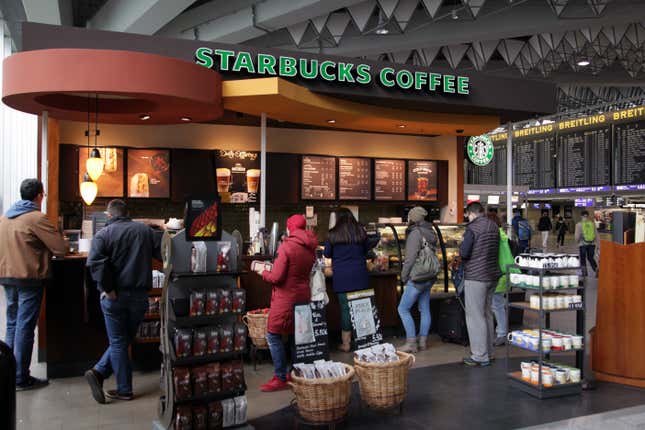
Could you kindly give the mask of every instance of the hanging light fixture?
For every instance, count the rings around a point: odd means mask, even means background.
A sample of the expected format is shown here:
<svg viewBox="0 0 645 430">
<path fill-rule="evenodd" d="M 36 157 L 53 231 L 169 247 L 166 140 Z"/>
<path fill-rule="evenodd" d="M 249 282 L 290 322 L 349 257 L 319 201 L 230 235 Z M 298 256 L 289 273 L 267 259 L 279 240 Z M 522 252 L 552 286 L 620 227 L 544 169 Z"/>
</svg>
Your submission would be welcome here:
<svg viewBox="0 0 645 430">
<path fill-rule="evenodd" d="M 98 192 L 98 188 L 96 182 L 93 182 L 91 178 L 87 172 L 84 175 L 83 180 L 80 185 L 80 192 L 82 197 L 84 201 L 88 206 L 92 204 L 96 197 Z"/>
<path fill-rule="evenodd" d="M 95 129 L 94 137 L 95 137 L 94 147 L 89 154 L 86 163 L 86 170 L 92 180 L 95 181 L 100 177 L 103 172 L 104 166 L 104 161 L 97 146 L 97 138 L 100 133 L 98 126 L 98 95 L 96 95 Z M 90 146 L 89 140 L 90 128 L 89 96 L 88 98 L 88 127 L 86 133 L 88 140 L 88 150 Z"/>
</svg>

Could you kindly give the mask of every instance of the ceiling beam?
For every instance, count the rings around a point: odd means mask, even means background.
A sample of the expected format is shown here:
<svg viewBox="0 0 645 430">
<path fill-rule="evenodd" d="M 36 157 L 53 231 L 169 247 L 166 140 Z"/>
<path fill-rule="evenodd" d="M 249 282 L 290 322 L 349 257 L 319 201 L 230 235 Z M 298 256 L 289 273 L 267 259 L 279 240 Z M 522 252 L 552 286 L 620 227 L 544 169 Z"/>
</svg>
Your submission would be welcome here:
<svg viewBox="0 0 645 430">
<path fill-rule="evenodd" d="M 327 14 L 341 8 L 353 5 L 364 0 L 268 0 L 202 25 L 197 25 L 197 34 L 201 40 L 225 42 L 230 43 L 241 43 L 279 29 L 305 21 L 311 18 Z"/>
<path fill-rule="evenodd" d="M 125 32 L 152 35 L 192 4 L 196 0 L 109 0 L 104 5 L 87 24 L 88 28 L 103 30 Z"/>
<path fill-rule="evenodd" d="M 21 0 L 25 11 L 26 19 L 31 22 L 35 22 L 56 25 L 73 25 L 73 19 L 71 0 Z"/>
<path fill-rule="evenodd" d="M 377 35 L 347 36 L 343 37 L 338 47 L 323 47 L 312 51 L 333 55 L 352 56 L 362 56 L 413 49 L 468 43 L 479 40 L 504 39 L 542 33 L 559 32 L 583 28 L 592 25 L 608 25 L 633 22 L 645 15 L 645 2 L 634 3 L 626 0 L 612 2 L 599 18 L 569 19 L 558 19 L 546 2 L 530 1 L 509 9 L 503 12 L 481 15 L 475 20 L 442 20 L 425 24 L 402 34 L 381 36 Z M 294 45 L 278 47 L 285 49 L 295 49 Z"/>
</svg>

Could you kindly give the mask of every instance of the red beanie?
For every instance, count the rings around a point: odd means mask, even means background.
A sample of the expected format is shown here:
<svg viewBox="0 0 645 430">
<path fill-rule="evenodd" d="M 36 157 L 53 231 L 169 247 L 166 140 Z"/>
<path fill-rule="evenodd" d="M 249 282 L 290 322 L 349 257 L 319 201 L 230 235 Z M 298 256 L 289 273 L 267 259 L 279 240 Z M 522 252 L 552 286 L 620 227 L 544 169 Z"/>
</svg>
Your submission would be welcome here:
<svg viewBox="0 0 645 430">
<path fill-rule="evenodd" d="M 288 219 L 286 224 L 287 228 L 290 232 L 294 232 L 296 230 L 304 230 L 306 226 L 306 220 L 304 216 L 298 214 L 290 217 Z"/>
</svg>

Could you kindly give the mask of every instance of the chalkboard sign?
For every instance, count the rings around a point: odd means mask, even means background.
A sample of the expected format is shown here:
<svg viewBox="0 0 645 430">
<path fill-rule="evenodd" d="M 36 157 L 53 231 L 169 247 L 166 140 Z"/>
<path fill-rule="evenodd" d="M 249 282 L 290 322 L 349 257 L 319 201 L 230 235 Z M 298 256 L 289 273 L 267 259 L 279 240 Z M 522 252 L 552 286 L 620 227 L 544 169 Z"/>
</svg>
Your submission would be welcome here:
<svg viewBox="0 0 645 430">
<path fill-rule="evenodd" d="M 315 301 L 310 303 L 297 305 L 294 306 L 294 316 L 295 330 L 293 354 L 293 363 L 312 363 L 313 361 L 322 359 L 329 360 L 329 354 L 328 331 L 326 319 L 325 305 L 323 301 Z"/>
<path fill-rule="evenodd" d="M 374 299 L 374 290 L 364 290 L 347 293 L 347 297 L 356 349 L 360 349 L 379 344 L 383 341 L 383 335 L 377 308 Z"/>
</svg>

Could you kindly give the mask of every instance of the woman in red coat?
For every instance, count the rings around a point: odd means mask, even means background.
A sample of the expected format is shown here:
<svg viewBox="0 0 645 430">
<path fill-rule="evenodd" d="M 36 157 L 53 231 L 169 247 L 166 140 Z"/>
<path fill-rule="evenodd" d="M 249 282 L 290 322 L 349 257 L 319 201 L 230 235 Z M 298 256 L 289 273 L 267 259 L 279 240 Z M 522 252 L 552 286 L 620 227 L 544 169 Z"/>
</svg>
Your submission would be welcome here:
<svg viewBox="0 0 645 430">
<path fill-rule="evenodd" d="M 268 320 L 267 339 L 275 370 L 275 375 L 269 382 L 261 386 L 261 391 L 268 392 L 287 389 L 287 360 L 285 348 L 282 340 L 284 335 L 292 336 L 294 332 L 294 305 L 298 303 L 308 303 L 310 299 L 310 273 L 315 261 L 315 250 L 318 244 L 316 237 L 311 231 L 305 230 L 307 220 L 301 215 L 293 215 L 287 221 L 287 230 L 288 236 L 282 243 L 278 250 L 278 254 L 271 271 L 258 271 L 265 281 L 273 285 L 270 310 Z"/>
</svg>

